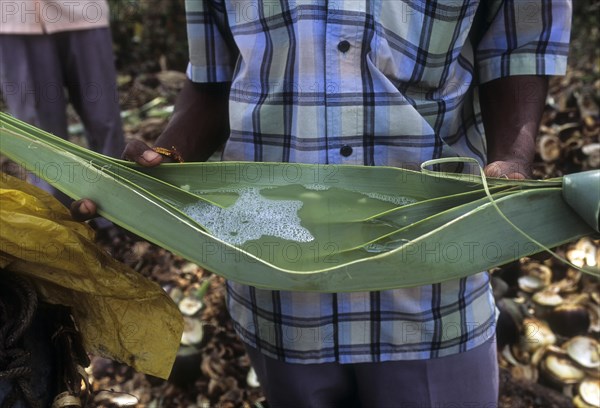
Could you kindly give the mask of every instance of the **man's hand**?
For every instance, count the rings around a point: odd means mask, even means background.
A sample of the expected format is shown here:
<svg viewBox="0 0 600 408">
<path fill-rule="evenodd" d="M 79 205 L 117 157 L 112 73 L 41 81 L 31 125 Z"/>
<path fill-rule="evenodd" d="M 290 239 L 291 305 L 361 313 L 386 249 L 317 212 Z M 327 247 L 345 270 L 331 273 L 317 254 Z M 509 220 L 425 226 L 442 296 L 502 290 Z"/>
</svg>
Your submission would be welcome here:
<svg viewBox="0 0 600 408">
<path fill-rule="evenodd" d="M 514 179 L 532 178 L 532 171 L 531 167 L 535 154 L 535 143 L 546 99 L 548 88 L 548 77 L 525 75 L 498 79 L 482 85 L 480 89 L 480 98 L 483 120 L 488 148 L 488 159 L 489 163 L 484 169 L 485 175 L 490 177 Z M 543 252 L 533 257 L 541 261 L 549 256 Z"/>
<path fill-rule="evenodd" d="M 484 167 L 484 172 L 487 177 L 501 178 L 514 179 L 522 179 L 531 178 L 532 176 L 530 168 L 530 165 L 523 163 L 519 163 L 507 161 L 495 161 Z"/>
<path fill-rule="evenodd" d="M 173 115 L 165 130 L 156 141 L 155 146 L 170 149 L 175 147 L 185 161 L 205 161 L 224 143 L 229 134 L 228 101 L 230 83 L 220 83 L 197 84 L 187 80 L 175 104 Z M 133 141 L 128 143 L 122 155 L 123 159 L 135 162 L 142 166 L 151 167 L 174 161 L 169 158 L 161 155 L 141 141 Z M 81 221 L 87 220 L 96 216 L 97 206 L 93 201 L 86 198 L 71 203 L 71 214 L 74 219 Z"/>
<path fill-rule="evenodd" d="M 126 145 L 125 149 L 122 155 L 123 159 L 135 162 L 143 166 L 149 167 L 153 167 L 165 162 L 172 162 L 169 158 L 161 155 L 153 150 L 146 144 L 138 140 L 134 140 Z"/>
<path fill-rule="evenodd" d="M 84 199 L 78 200 L 71 203 L 70 208 L 71 215 L 74 220 L 79 221 L 85 221 L 93 218 L 97 216 L 97 207 L 95 203 L 89 199 L 85 198 Z"/>
<path fill-rule="evenodd" d="M 170 162 L 172 160 L 157 153 L 144 143 L 140 141 L 136 140 L 127 144 L 122 155 L 123 159 L 135 162 L 146 167 L 153 167 L 165 162 Z M 85 198 L 71 203 L 70 210 L 72 217 L 78 221 L 84 221 L 93 218 L 97 216 L 97 206 L 92 200 Z"/>
<path fill-rule="evenodd" d="M 485 128 L 488 151 L 488 164 L 484 169 L 486 176 L 515 179 L 532 178 L 531 165 L 535 155 L 535 142 L 545 103 L 548 86 L 548 77 L 541 76 L 523 75 L 498 79 L 484 84 L 480 86 L 480 98 L 483 122 Z"/>
</svg>

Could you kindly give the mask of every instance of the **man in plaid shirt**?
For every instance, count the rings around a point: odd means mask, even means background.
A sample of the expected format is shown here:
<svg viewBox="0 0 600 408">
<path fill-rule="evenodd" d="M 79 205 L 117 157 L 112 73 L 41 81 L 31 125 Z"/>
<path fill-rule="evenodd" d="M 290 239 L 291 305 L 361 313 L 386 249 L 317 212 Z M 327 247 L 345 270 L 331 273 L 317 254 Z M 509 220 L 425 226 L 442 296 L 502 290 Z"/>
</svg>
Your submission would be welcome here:
<svg viewBox="0 0 600 408">
<path fill-rule="evenodd" d="M 458 1 L 392 0 L 376 1 L 342 0 L 270 1 L 186 0 L 190 54 L 187 83 L 178 100 L 173 118 L 156 146 L 178 149 L 186 160 L 205 160 L 224 142 L 223 160 L 398 166 L 414 168 L 427 159 L 466 156 L 477 159 L 490 177 L 527 178 L 535 150 L 535 140 L 547 90 L 547 76 L 565 73 L 571 16 L 571 1 L 462 0 Z M 374 292 L 325 294 L 261 290 L 232 282 L 228 282 L 228 307 L 237 331 L 247 348 L 271 407 L 496 407 L 498 379 L 495 344 L 496 313 L 487 272 L 465 278 L 422 287 Z M 129 144 L 124 156 L 145 165 L 156 165 L 165 159 L 141 143 Z"/>
</svg>

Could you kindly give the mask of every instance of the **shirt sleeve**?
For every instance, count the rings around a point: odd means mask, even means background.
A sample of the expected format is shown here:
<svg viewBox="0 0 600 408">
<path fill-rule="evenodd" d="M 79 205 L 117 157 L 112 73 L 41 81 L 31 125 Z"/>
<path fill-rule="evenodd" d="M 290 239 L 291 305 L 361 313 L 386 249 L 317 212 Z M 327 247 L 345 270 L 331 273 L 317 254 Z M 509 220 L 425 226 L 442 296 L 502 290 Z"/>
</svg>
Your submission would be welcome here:
<svg viewBox="0 0 600 408">
<path fill-rule="evenodd" d="M 185 0 L 189 53 L 189 62 L 186 73 L 189 79 L 194 82 L 204 83 L 211 82 L 227 82 L 231 81 L 234 68 L 238 53 L 229 28 L 226 10 L 222 0 Z"/>
<path fill-rule="evenodd" d="M 571 0 L 533 0 L 529 1 L 513 0 L 497 0 L 488 2 L 485 12 L 486 28 L 476 48 L 476 63 L 480 84 L 499 78 L 516 75 L 561 75 L 566 72 L 569 41 L 571 26 L 572 7 Z"/>
</svg>

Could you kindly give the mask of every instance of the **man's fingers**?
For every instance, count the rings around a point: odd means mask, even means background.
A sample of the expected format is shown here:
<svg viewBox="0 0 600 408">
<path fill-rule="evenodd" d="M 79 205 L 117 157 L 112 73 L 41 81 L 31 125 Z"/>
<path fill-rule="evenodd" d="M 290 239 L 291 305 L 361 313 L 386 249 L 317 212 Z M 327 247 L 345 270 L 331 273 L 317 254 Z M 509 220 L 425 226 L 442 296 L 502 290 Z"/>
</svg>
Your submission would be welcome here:
<svg viewBox="0 0 600 408">
<path fill-rule="evenodd" d="M 514 172 L 513 173 L 509 173 L 504 176 L 509 179 L 524 179 L 526 178 L 523 174 Z"/>
<path fill-rule="evenodd" d="M 93 218 L 97 216 L 97 207 L 95 203 L 89 199 L 85 199 L 78 200 L 71 203 L 70 210 L 72 217 L 77 221 L 85 221 L 89 219 Z"/>
<path fill-rule="evenodd" d="M 529 173 L 527 168 L 523 165 L 519 163 L 515 163 L 503 161 L 497 161 L 491 163 L 484 168 L 484 174 L 488 177 L 500 178 L 515 179 L 526 179 Z"/>
<path fill-rule="evenodd" d="M 155 166 L 159 164 L 163 161 L 163 157 L 158 153 L 152 150 L 149 146 L 142 142 L 138 140 L 130 141 L 126 146 L 122 156 L 123 159 L 135 162 L 141 165 L 150 167 Z"/>
<path fill-rule="evenodd" d="M 125 149 L 122 155 L 123 159 L 135 162 L 141 165 L 150 167 L 158 165 L 163 161 L 163 156 L 153 150 L 146 144 L 138 140 L 134 140 L 126 145 Z M 71 203 L 70 211 L 73 218 L 78 221 L 85 221 L 97 216 L 97 207 L 95 203 L 89 199 L 85 198 Z"/>
</svg>

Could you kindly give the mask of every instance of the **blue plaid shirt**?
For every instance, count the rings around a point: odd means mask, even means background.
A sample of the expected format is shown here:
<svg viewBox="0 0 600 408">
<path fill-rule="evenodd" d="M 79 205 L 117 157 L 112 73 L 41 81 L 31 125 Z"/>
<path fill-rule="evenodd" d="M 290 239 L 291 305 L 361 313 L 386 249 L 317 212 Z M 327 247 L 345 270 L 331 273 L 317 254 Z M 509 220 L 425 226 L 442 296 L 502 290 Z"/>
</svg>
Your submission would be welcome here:
<svg viewBox="0 0 600 408">
<path fill-rule="evenodd" d="M 427 159 L 468 155 L 486 163 L 486 147 L 478 101 L 477 84 L 512 75 L 552 75 L 565 73 L 570 29 L 571 5 L 568 0 L 496 1 L 310 0 L 252 1 L 244 0 L 186 0 L 190 51 L 189 78 L 196 82 L 231 82 L 230 105 L 231 134 L 223 152 L 223 160 L 268 161 L 415 167 Z M 261 290 L 232 282 L 228 282 L 228 307 L 240 338 L 273 358 L 296 363 L 354 363 L 439 357 L 469 350 L 494 335 L 496 313 L 487 273 L 481 273 L 467 278 L 421 287 L 374 292 L 326 294 Z"/>
</svg>

